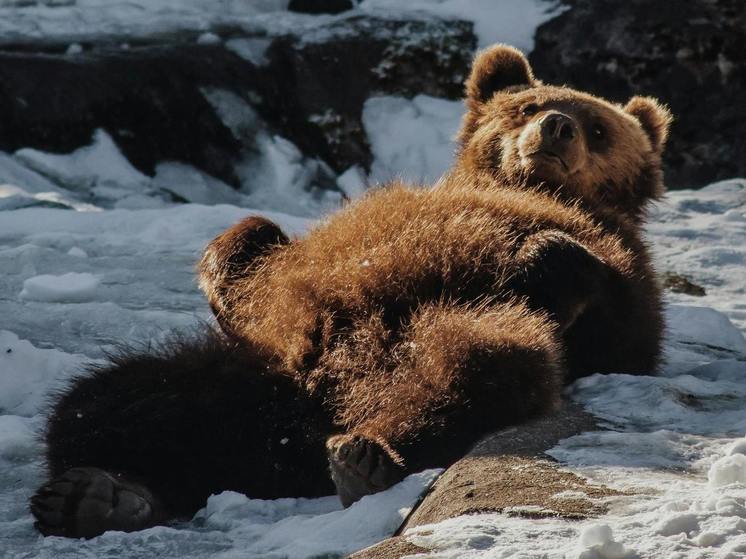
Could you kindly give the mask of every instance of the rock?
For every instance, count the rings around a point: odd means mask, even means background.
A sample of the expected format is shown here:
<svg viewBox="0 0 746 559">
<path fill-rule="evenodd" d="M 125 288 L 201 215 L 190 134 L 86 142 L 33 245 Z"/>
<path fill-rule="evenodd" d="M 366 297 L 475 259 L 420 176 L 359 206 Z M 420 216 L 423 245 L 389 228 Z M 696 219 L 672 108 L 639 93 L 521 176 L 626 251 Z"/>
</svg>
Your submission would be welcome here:
<svg viewBox="0 0 746 559">
<path fill-rule="evenodd" d="M 379 19 L 358 14 L 345 18 L 334 18 L 291 33 L 258 28 L 251 34 L 245 29 L 212 29 L 215 40 L 205 41 L 197 33 L 163 36 L 123 48 L 110 37 L 99 37 L 70 56 L 67 44 L 7 44 L 0 53 L 0 151 L 12 152 L 25 147 L 56 153 L 68 153 L 89 144 L 96 129 L 105 129 L 135 168 L 152 177 L 157 164 L 166 161 L 187 163 L 236 187 L 241 186 L 236 167 L 257 149 L 254 140 L 258 129 L 282 136 L 300 148 L 304 155 L 322 159 L 322 166 L 339 173 L 356 164 L 367 170 L 372 159 L 361 123 L 362 105 L 370 96 L 393 94 L 411 96 L 421 93 L 457 99 L 476 43 L 470 23 L 429 19 L 399 20 Z M 335 189 L 333 178 L 318 186 Z M 228 110 L 214 99 L 230 99 Z"/>
<path fill-rule="evenodd" d="M 562 439 L 597 428 L 594 418 L 573 404 L 566 405 L 553 414 L 499 431 L 484 438 L 464 457 L 446 470 L 392 538 L 351 556 L 356 559 L 365 559 L 369 557 L 398 558 L 429 551 L 412 549 L 405 530 L 438 522 L 458 516 L 486 512 L 495 512 L 528 518 L 559 517 L 572 520 L 578 520 L 598 516 L 607 512 L 604 498 L 621 494 L 607 487 L 592 484 L 561 467 L 544 453 Z"/>
<path fill-rule="evenodd" d="M 671 272 L 666 272 L 662 275 L 663 287 L 673 292 L 686 294 L 694 296 L 705 296 L 706 294 L 705 288 L 693 283 L 685 276 Z"/>
<path fill-rule="evenodd" d="M 356 3 L 351 0 L 289 0 L 288 10 L 302 13 L 315 14 L 334 14 L 343 12 L 352 9 Z"/>
<path fill-rule="evenodd" d="M 669 188 L 697 187 L 722 179 L 746 174 L 746 74 L 746 4 L 740 0 L 675 0 L 651 2 L 647 0 L 564 0 L 570 9 L 538 28 L 535 37 L 535 47 L 530 59 L 536 74 L 551 83 L 565 83 L 624 103 L 634 93 L 656 96 L 669 105 L 675 116 L 665 160 L 666 181 Z"/>
<path fill-rule="evenodd" d="M 371 155 L 361 120 L 363 103 L 370 97 L 377 95 L 399 95 L 411 97 L 420 93 L 450 99 L 460 99 L 476 45 L 471 23 L 435 19 L 402 21 L 355 16 L 331 24 L 316 32 L 299 36 L 289 35 L 276 39 L 265 53 L 269 65 L 262 69 L 263 89 L 263 113 L 307 154 L 320 157 L 336 171 L 341 172 L 356 164 L 369 169 Z"/>
<path fill-rule="evenodd" d="M 241 58 L 219 46 L 181 44 L 123 50 L 106 49 L 83 52 L 71 57 L 65 55 L 28 52 L 0 52 L 0 150 L 10 152 L 26 147 L 54 153 L 67 153 L 91 143 L 94 131 L 99 128 L 106 130 L 132 164 L 140 171 L 152 176 L 160 161 L 179 161 L 191 164 L 233 185 L 239 184 L 234 169 L 240 158 L 242 147 L 224 124 L 200 90 L 206 86 L 218 86 L 245 94 L 256 80 L 256 71 Z"/>
</svg>

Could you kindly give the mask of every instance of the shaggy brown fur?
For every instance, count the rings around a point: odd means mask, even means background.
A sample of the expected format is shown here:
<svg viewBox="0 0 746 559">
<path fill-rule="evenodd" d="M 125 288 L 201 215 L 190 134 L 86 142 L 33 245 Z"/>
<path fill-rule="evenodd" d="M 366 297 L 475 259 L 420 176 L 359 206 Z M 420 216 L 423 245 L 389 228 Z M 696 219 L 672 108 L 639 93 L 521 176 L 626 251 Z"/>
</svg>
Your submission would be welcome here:
<svg viewBox="0 0 746 559">
<path fill-rule="evenodd" d="M 252 483 L 216 483 L 215 490 L 261 486 L 263 493 L 286 494 L 281 480 L 324 479 L 326 465 L 292 456 L 317 456 L 319 436 L 324 436 L 333 480 L 344 504 L 391 485 L 409 471 L 452 463 L 483 433 L 549 411 L 557 405 L 564 381 L 595 372 L 651 373 L 659 357 L 662 326 L 659 291 L 640 232 L 646 203 L 662 192 L 660 161 L 670 115 L 653 100 L 637 97 L 624 108 L 572 89 L 542 85 L 536 81 L 524 56 L 511 47 L 497 46 L 479 55 L 467 84 L 467 107 L 456 165 L 434 188 L 424 189 L 396 183 L 377 190 L 319 224 L 305 239 L 289 241 L 272 222 L 249 217 L 210 243 L 200 264 L 200 282 L 225 333 L 248 354 L 245 375 L 256 383 L 246 408 L 223 407 L 219 412 L 235 425 L 247 420 L 246 431 L 266 441 L 276 462 L 271 472 L 245 463 L 234 464 Z M 121 487 L 163 516 L 186 512 L 172 503 L 198 502 L 206 488 L 178 498 L 157 486 L 173 466 L 145 463 L 136 452 Z M 181 402 L 199 401 L 199 392 L 182 370 L 196 370 L 187 350 L 157 364 L 175 393 L 150 404 L 167 408 L 172 416 L 192 414 Z M 277 394 L 271 413 L 308 408 L 309 429 L 282 439 L 282 425 L 265 425 L 263 414 L 253 408 L 265 393 Z M 74 517 L 84 499 L 99 498 L 81 489 L 63 499 L 52 490 L 54 479 L 35 496 L 35 507 Z M 233 392 L 241 392 L 235 359 L 211 349 L 208 360 L 218 378 L 231 378 Z M 57 405 L 54 426 L 75 411 L 83 381 Z M 50 456 L 74 455 L 72 439 L 59 443 L 50 437 Z M 80 484 L 112 484 L 99 469 L 85 470 Z M 129 395 L 116 395 L 121 404 L 106 407 L 127 424 Z M 223 429 L 210 419 L 200 433 Z M 324 484 L 316 481 L 305 493 L 318 494 Z M 133 476 L 145 487 L 135 492 Z M 94 382 L 101 386 L 113 369 Z M 143 426 L 155 418 L 136 418 Z M 101 529 L 95 522 L 86 534 Z M 88 438 L 92 457 L 97 448 Z"/>
<path fill-rule="evenodd" d="M 660 157 L 670 116 L 655 100 L 637 97 L 624 108 L 585 93 L 536 82 L 522 53 L 500 45 L 479 55 L 466 88 L 468 110 L 460 137 L 460 153 L 454 168 L 433 190 L 393 183 L 334 215 L 305 238 L 265 254 L 249 274 L 220 284 L 220 298 L 214 289 L 207 292 L 209 299 L 218 299 L 231 332 L 250 343 L 313 394 L 322 394 L 335 412 L 335 422 L 352 437 L 377 441 L 396 463 L 411 469 L 452 459 L 463 447 L 436 444 L 435 439 L 473 440 L 475 433 L 549 410 L 559 399 L 561 381 L 598 371 L 650 372 L 655 369 L 661 339 L 660 295 L 639 230 L 646 202 L 662 193 Z M 203 286 L 214 281 L 203 264 Z M 205 261 L 215 260 L 215 245 L 206 251 Z M 565 126 L 546 129 L 552 117 Z"/>
</svg>

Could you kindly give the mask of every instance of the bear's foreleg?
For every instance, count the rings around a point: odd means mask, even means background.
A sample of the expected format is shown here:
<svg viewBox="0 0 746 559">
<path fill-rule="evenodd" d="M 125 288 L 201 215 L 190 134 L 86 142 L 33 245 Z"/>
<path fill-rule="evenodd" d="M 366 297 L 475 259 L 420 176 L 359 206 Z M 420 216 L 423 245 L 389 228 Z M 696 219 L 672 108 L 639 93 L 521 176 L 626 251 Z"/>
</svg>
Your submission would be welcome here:
<svg viewBox="0 0 746 559">
<path fill-rule="evenodd" d="M 260 216 L 251 216 L 231 227 L 214 239 L 206 248 L 199 265 L 199 286 L 205 294 L 218 323 L 226 334 L 233 335 L 231 309 L 233 305 L 231 299 L 231 289 L 236 281 L 249 275 L 260 257 L 268 254 L 275 248 L 288 243 L 289 239 L 276 224 Z"/>
<path fill-rule="evenodd" d="M 342 394 L 349 395 L 339 403 L 340 419 L 347 427 L 347 433 L 329 439 L 327 446 L 333 478 L 345 506 L 369 493 L 380 491 L 409 473 L 430 467 L 444 467 L 458 459 L 484 434 L 499 427 L 513 424 L 555 408 L 561 395 L 563 370 L 553 322 L 521 304 L 510 302 L 486 304 L 476 308 L 444 303 L 424 304 L 414 315 L 401 341 L 393 351 L 400 362 L 391 370 L 351 377 Z"/>
<path fill-rule="evenodd" d="M 528 237 L 516 255 L 513 264 L 516 271 L 506 286 L 512 294 L 527 297 L 527 303 L 533 309 L 546 311 L 558 325 L 560 334 L 568 330 L 587 309 L 599 301 L 613 274 L 610 267 L 585 247 L 564 232 L 549 230 L 534 234 Z"/>
<path fill-rule="evenodd" d="M 660 352 L 663 327 L 660 291 L 650 266 L 641 261 L 640 251 L 627 262 L 629 270 L 624 274 L 563 232 L 550 230 L 535 234 L 528 238 L 516 256 L 515 262 L 516 272 L 507 285 L 511 294 L 524 297 L 531 308 L 548 312 L 551 319 L 556 322 L 565 348 L 566 382 L 593 373 L 622 372 L 636 374 L 651 374 L 655 370 Z M 617 265 L 625 260 L 622 254 L 617 254 Z"/>
</svg>

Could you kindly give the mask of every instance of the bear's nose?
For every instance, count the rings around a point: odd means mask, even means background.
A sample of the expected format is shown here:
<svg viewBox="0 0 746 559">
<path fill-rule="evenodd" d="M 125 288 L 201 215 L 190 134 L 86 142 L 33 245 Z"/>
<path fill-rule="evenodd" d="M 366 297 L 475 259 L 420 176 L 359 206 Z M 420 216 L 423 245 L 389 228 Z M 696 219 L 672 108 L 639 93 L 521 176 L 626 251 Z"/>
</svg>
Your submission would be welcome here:
<svg viewBox="0 0 746 559">
<path fill-rule="evenodd" d="M 570 141 L 574 139 L 576 135 L 575 126 L 571 118 L 561 113 L 549 113 L 539 121 L 544 139 L 555 143 L 561 141 Z"/>
</svg>

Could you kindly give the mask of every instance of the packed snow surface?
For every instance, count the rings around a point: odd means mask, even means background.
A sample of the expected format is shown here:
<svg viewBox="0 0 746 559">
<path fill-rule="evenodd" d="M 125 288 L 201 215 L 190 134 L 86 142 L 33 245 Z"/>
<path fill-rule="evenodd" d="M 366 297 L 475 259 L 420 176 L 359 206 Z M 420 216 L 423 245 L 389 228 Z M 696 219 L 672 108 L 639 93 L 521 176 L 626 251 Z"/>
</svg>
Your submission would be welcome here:
<svg viewBox="0 0 746 559">
<path fill-rule="evenodd" d="M 341 556 L 389 535 L 433 475 L 416 476 L 389 491 L 342 512 L 334 499 L 257 501 L 231 493 L 212 498 L 193 522 L 128 535 L 112 533 L 85 543 L 37 536 L 25 503 L 42 478 L 41 447 L 35 435 L 42 429 L 47 399 L 88 362 L 102 359 L 102 352 L 119 343 L 158 339 L 170 328 L 190 329 L 209 319 L 209 311 L 193 280 L 193 266 L 202 247 L 218 232 L 254 210 L 227 205 L 180 204 L 157 209 L 89 211 L 43 207 L 22 208 L 0 212 L 0 384 L 0 535 L 11 557 L 96 557 L 127 548 L 126 557 L 196 557 L 205 556 L 280 557 Z M 708 186 L 705 190 L 673 192 L 652 211 L 649 233 L 660 268 L 682 272 L 708 289 L 705 298 L 668 293 L 666 360 L 659 376 L 596 375 L 577 381 L 567 392 L 611 428 L 566 439 L 550 452 L 567 468 L 591 480 L 623 490 L 628 496 L 609 498 L 610 514 L 589 523 L 517 518 L 493 514 L 454 519 L 407 533 L 411 541 L 434 548 L 433 557 L 698 557 L 746 553 L 746 353 L 743 287 L 746 244 L 746 181 L 736 180 Z M 302 235 L 313 224 L 309 220 L 261 210 L 292 235 Z M 19 296 L 45 277 L 51 298 Z M 76 293 L 91 289 L 94 295 L 73 303 Z"/>
<path fill-rule="evenodd" d="M 473 22 L 480 48 L 496 42 L 508 43 L 529 52 L 533 47 L 533 36 L 537 26 L 556 15 L 563 9 L 558 2 L 542 0 L 417 0 L 406 2 L 395 0 L 363 0 L 356 9 L 333 16 L 313 16 L 285 11 L 289 0 L 0 0 L 0 43 L 41 42 L 70 44 L 66 53 L 72 57 L 84 51 L 83 44 L 101 37 L 118 38 L 122 41 L 144 39 L 167 35 L 191 34 L 199 44 L 214 44 L 221 41 L 220 31 L 230 26 L 258 36 L 288 33 L 312 33 L 320 24 L 357 16 L 363 13 L 385 18 L 417 17 L 467 20 Z"/>
<path fill-rule="evenodd" d="M 336 178 L 320 161 L 305 156 L 288 140 L 256 127 L 256 115 L 230 92 L 204 91 L 231 131 L 254 129 L 258 153 L 238 170 L 244 177 L 255 177 L 256 188 L 238 190 L 179 162 L 161 162 L 152 178 L 136 171 L 102 130 L 73 153 L 51 155 L 27 148 L 0 158 L 0 557 L 229 558 L 339 557 L 391 535 L 435 473 L 415 474 L 396 487 L 342 511 L 335 498 L 258 501 L 231 492 L 212 497 L 193 521 L 131 534 L 109 533 L 88 542 L 41 537 L 34 531 L 26 502 L 43 478 L 41 432 L 50 397 L 116 345 L 162 339 L 171 329 L 190 330 L 210 320 L 210 312 L 194 281 L 194 265 L 207 241 L 246 215 L 258 212 L 279 223 L 289 235 L 303 235 L 319 216 L 364 193 L 368 185 L 396 177 L 429 184 L 451 163 L 462 104 L 423 96 L 413 98 L 379 97 L 366 101 L 362 118 L 374 157 L 370 176 L 355 166 Z M 580 379 L 567 392 L 609 429 L 584 433 L 561 442 L 549 452 L 570 471 L 625 493 L 608 499 L 609 514 L 583 524 L 555 519 L 536 520 L 495 514 L 461 517 L 406 532 L 408 540 L 434 550 L 427 557 L 575 557 L 603 559 L 629 557 L 746 557 L 746 273 L 746 180 L 731 180 L 696 191 L 674 191 L 651 210 L 647 234 L 659 269 L 683 274 L 707 290 L 706 297 L 667 293 L 668 333 L 660 375 L 631 376 L 622 371 Z M 261 45 L 219 36 L 218 28 L 226 22 L 278 32 L 312 27 L 335 16 L 278 15 L 286 0 L 240 1 L 0 0 L 0 36 L 5 40 L 70 40 L 69 56 L 75 56 L 91 36 L 106 34 L 133 37 L 188 30 L 202 43 L 222 41 L 242 55 L 261 58 Z M 475 20 L 480 46 L 498 40 L 530 49 L 534 27 L 550 15 L 541 2 L 443 0 L 402 2 L 365 0 L 357 10 L 395 17 L 404 12 L 444 17 L 461 16 Z M 338 192 L 314 188 L 320 180 L 337 184 Z"/>
<path fill-rule="evenodd" d="M 271 187 L 250 193 L 234 191 L 200 172 L 181 164 L 161 163 L 153 179 L 133 170 L 104 133 L 97 133 L 90 146 L 62 156 L 26 150 L 0 158 L 0 306 L 0 537 L 10 557 L 97 557 L 127 549 L 122 557 L 338 557 L 390 535 L 432 476 L 417 476 L 383 494 L 342 512 L 334 499 L 257 501 L 233 494 L 215 496 L 192 522 L 126 535 L 111 532 L 86 543 L 38 536 L 25 503 L 43 477 L 39 434 L 49 397 L 116 345 L 162 339 L 170 329 L 188 330 L 210 320 L 209 310 L 194 281 L 194 265 L 205 244 L 222 230 L 250 213 L 260 213 L 280 224 L 289 235 L 303 235 L 322 212 L 338 206 L 341 200 L 323 199 L 307 188 L 308 176 L 320 169 L 281 139 L 264 134 L 265 155 L 246 169 L 261 170 Z M 410 540 L 433 549 L 431 557 L 729 557 L 746 554 L 746 347 L 743 333 L 746 326 L 746 180 L 731 180 L 696 191 L 674 191 L 651 210 L 648 232 L 659 269 L 681 273 L 708 290 L 705 297 L 668 293 L 666 358 L 659 376 L 630 376 L 623 371 L 580 379 L 567 393 L 611 429 L 586 433 L 565 440 L 550 452 L 567 468 L 593 481 L 623 490 L 626 495 L 609 499 L 610 514 L 593 522 L 573 523 L 556 519 L 534 520 L 492 514 L 453 519 L 406 533 Z M 418 182 L 434 180 L 453 161 L 453 137 L 463 110 L 461 104 L 420 96 L 410 100 L 383 96 L 366 102 L 363 120 L 375 155 L 371 176 L 353 167 L 336 180 L 350 199 L 361 195 L 369 184 L 399 176 Z M 207 92 L 235 126 L 252 117 L 226 93 Z M 174 199 L 201 202 L 174 204 Z"/>
</svg>

